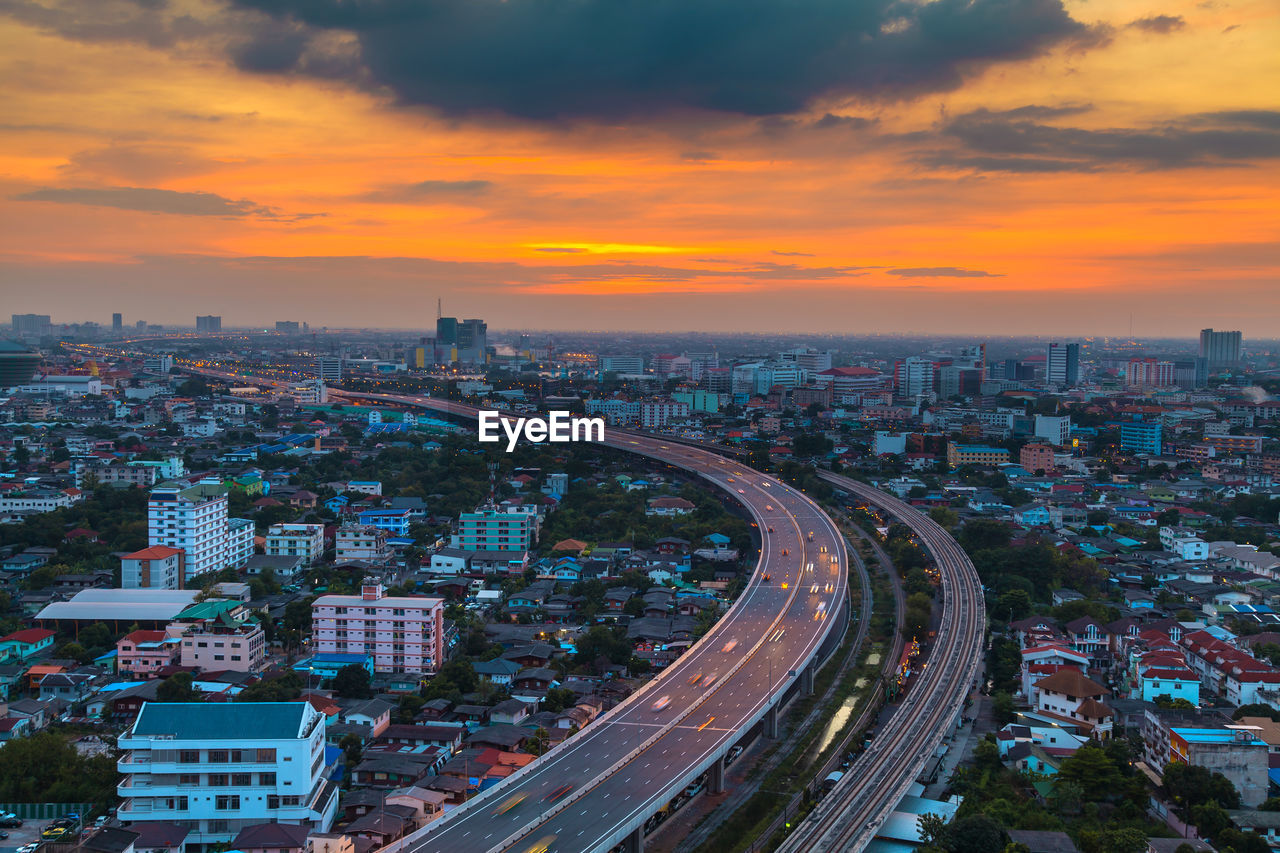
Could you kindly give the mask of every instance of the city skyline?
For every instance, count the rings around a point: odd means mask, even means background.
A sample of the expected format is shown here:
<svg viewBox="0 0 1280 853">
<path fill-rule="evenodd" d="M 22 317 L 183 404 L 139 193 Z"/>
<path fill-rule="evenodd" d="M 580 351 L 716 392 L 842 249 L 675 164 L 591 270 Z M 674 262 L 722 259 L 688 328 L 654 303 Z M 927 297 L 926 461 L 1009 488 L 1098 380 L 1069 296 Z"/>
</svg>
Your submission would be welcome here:
<svg viewBox="0 0 1280 853">
<path fill-rule="evenodd" d="M 91 6 L 23 4 L 0 12 L 9 123 L 1 127 L 0 217 L 9 236 L 1 263 L 13 312 L 51 312 L 58 302 L 106 319 L 115 311 L 169 325 L 211 312 L 240 327 L 295 316 L 317 326 L 428 326 L 440 297 L 459 316 L 484 316 L 495 327 L 851 332 L 1191 335 L 1207 324 L 1265 338 L 1279 314 L 1276 208 L 1280 115 L 1274 107 L 1280 13 L 1267 2 L 1089 5 L 1027 0 L 1008 5 L 934 3 L 907 11 L 887 3 L 841 4 L 812 0 L 785 18 L 769 3 L 735 15 L 715 1 L 536 18 L 527 2 L 481 17 L 449 2 L 395 19 L 386 3 L 353 7 L 277 2 L 138 4 L 120 0 Z"/>
</svg>

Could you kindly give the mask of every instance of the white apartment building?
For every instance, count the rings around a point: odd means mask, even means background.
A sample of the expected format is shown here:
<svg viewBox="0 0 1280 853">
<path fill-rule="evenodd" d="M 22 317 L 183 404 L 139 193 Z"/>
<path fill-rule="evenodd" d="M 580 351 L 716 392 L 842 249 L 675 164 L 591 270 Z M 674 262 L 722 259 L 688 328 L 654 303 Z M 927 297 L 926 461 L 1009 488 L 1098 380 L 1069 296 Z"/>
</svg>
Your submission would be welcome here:
<svg viewBox="0 0 1280 853">
<path fill-rule="evenodd" d="M 269 527 L 265 539 L 265 555 L 270 556 L 301 556 L 305 565 L 313 565 L 323 558 L 325 548 L 323 524 L 295 523 L 277 523 Z"/>
<path fill-rule="evenodd" d="M 377 527 L 365 525 L 344 525 L 336 531 L 335 539 L 336 551 L 335 555 L 338 562 L 353 560 L 360 560 L 372 562 L 382 562 L 389 556 L 390 550 L 387 544 L 388 532 Z"/>
<path fill-rule="evenodd" d="M 148 537 L 150 546 L 163 545 L 182 549 L 186 555 L 185 565 L 186 579 L 230 566 L 238 568 L 244 565 L 253 552 L 253 523 L 244 519 L 227 519 L 227 488 L 215 480 L 205 480 L 193 487 L 178 483 L 163 483 L 152 490 L 148 505 Z"/>
<path fill-rule="evenodd" d="M 188 830 L 187 853 L 208 853 L 214 845 L 230 842 L 244 826 L 271 822 L 295 824 L 325 833 L 332 825 L 337 809 L 337 787 L 326 778 L 324 715 L 305 702 L 213 703 L 149 703 L 144 704 L 135 723 L 118 738 L 121 755 L 117 767 L 123 778 L 117 789 L 123 800 L 117 816 L 127 826 L 137 821 L 172 821 Z"/>
<path fill-rule="evenodd" d="M 530 548 L 535 521 L 529 514 L 502 512 L 491 508 L 460 514 L 457 533 L 451 538 L 453 547 L 471 551 L 526 551 Z"/>
<path fill-rule="evenodd" d="M 1189 561 L 1196 560 L 1206 560 L 1209 556 L 1209 544 L 1190 531 L 1184 528 L 1168 526 L 1161 526 L 1158 533 L 1161 546 L 1164 550 L 1177 554 L 1180 559 Z"/>
<path fill-rule="evenodd" d="M 1057 447 L 1063 447 L 1069 444 L 1070 440 L 1071 420 L 1070 416 L 1051 416 L 1036 414 L 1034 424 L 1034 435 Z"/>
<path fill-rule="evenodd" d="M 377 672 L 406 673 L 435 673 L 443 662 L 443 599 L 422 597 L 386 597 L 380 583 L 366 583 L 360 595 L 323 595 L 312 603 L 314 649 L 320 653 L 346 653 L 372 655 Z"/>
</svg>

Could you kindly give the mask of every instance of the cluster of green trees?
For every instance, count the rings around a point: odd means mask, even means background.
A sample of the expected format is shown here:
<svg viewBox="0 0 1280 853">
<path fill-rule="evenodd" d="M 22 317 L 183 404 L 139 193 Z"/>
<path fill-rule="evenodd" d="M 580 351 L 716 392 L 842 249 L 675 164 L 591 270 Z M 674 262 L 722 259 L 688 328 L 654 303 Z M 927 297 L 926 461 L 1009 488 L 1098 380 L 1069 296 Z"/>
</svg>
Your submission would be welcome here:
<svg viewBox="0 0 1280 853">
<path fill-rule="evenodd" d="M 1066 587 L 1086 593 L 1106 590 L 1107 575 L 1093 559 L 1073 554 L 1066 554 L 1042 543 L 1011 546 L 1011 530 L 1006 524 L 992 519 L 976 518 L 968 521 L 960 528 L 957 538 L 973 561 L 985 586 L 998 596 L 1012 589 L 1023 589 L 1032 601 L 1047 602 L 1053 590 Z"/>
<path fill-rule="evenodd" d="M 682 537 L 697 546 L 708 534 L 719 533 L 728 536 L 732 545 L 744 555 L 751 551 L 751 532 L 747 522 L 730 512 L 717 496 L 708 490 L 689 484 L 679 489 L 679 496 L 695 504 L 695 511 L 683 516 L 647 516 L 648 501 L 656 495 L 646 490 L 626 491 L 613 481 L 600 488 L 584 487 L 572 488 L 559 507 L 544 523 L 541 536 L 545 545 L 569 538 L 595 543 L 613 541 L 629 541 L 637 548 L 651 548 L 658 540 L 667 537 Z"/>
<path fill-rule="evenodd" d="M 118 778 L 115 755 L 110 752 L 89 756 L 80 754 L 65 736 L 55 731 L 44 731 L 29 737 L 12 739 L 0 751 L 0 802 L 19 802 L 92 803 L 104 806 L 115 801 Z"/>
<path fill-rule="evenodd" d="M 1125 740 L 1112 740 L 1103 745 L 1088 743 L 1063 761 L 1058 773 L 1051 777 L 1047 797 L 1037 790 L 1035 783 L 1045 778 L 1003 767 L 994 738 L 989 735 L 976 749 L 974 763 L 957 771 L 952 785 L 965 799 L 950 827 L 931 827 L 941 833 L 932 844 L 933 852 L 962 853 L 980 848 L 968 845 L 968 838 L 987 839 L 987 850 L 1007 850 L 1005 830 L 1066 831 L 1084 853 L 1144 853 L 1148 836 L 1172 836 L 1168 826 L 1153 821 L 1146 815 L 1147 795 L 1145 778 L 1134 769 L 1130 744 Z M 992 825 L 1003 833 L 997 844 Z M 952 828 L 960 829 L 959 838 L 952 837 Z M 980 816 L 991 822 L 977 821 Z"/>
</svg>

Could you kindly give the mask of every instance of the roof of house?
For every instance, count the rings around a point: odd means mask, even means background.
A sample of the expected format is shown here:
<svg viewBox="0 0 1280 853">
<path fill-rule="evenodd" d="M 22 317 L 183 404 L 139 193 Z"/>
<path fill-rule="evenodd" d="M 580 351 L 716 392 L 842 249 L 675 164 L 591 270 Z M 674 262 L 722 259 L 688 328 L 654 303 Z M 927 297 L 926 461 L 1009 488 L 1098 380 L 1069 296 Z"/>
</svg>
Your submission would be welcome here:
<svg viewBox="0 0 1280 853">
<path fill-rule="evenodd" d="M 231 842 L 232 848 L 241 850 L 262 848 L 271 849 L 301 848 L 305 846 L 307 837 L 310 831 L 308 827 L 284 823 L 264 823 L 244 826 Z"/>
<path fill-rule="evenodd" d="M 305 703 L 295 702 L 222 703 L 164 703 L 148 702 L 143 707 L 132 731 L 134 736 L 171 735 L 183 739 L 246 740 L 246 734 L 251 733 L 253 740 L 292 739 L 298 738 L 311 707 Z"/>
<path fill-rule="evenodd" d="M 6 636 L 0 638 L 0 642 L 17 642 L 27 644 L 34 644 L 55 636 L 55 632 L 46 629 L 38 628 L 27 628 L 12 633 Z"/>
<path fill-rule="evenodd" d="M 151 849 L 165 847 L 174 847 L 182 843 L 189 833 L 189 829 L 175 823 L 158 821 L 131 822 L 130 829 L 138 833 L 138 838 L 135 843 L 136 847 L 142 849 Z"/>
<path fill-rule="evenodd" d="M 1035 687 L 1042 691 L 1048 690 L 1076 697 L 1104 695 L 1111 693 L 1106 687 L 1091 680 L 1075 669 L 1061 669 L 1061 670 L 1036 682 Z"/>
</svg>

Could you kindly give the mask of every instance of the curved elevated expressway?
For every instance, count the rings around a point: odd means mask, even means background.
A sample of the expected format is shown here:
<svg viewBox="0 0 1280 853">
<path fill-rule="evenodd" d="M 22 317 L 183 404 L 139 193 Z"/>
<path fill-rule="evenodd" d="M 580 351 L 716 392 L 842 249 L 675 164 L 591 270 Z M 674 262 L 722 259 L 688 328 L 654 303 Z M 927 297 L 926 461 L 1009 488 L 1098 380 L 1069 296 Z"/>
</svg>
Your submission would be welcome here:
<svg viewBox="0 0 1280 853">
<path fill-rule="evenodd" d="M 926 550 L 933 556 L 941 576 L 942 614 L 928 662 L 895 711 L 851 769 L 794 832 L 779 851 L 839 851 L 863 849 L 900 800 L 929 757 L 960 716 L 966 696 L 975 679 L 983 650 L 985 623 L 985 602 L 976 569 L 960 546 L 941 526 L 909 505 L 865 484 L 820 470 L 821 478 L 856 498 L 879 507 L 897 520 L 910 526 Z"/>
<path fill-rule="evenodd" d="M 645 821 L 705 772 L 712 791 L 723 785 L 723 757 L 749 729 L 761 722 L 767 735 L 777 735 L 777 708 L 794 686 L 808 693 L 821 651 L 842 632 L 847 618 L 847 556 L 843 538 L 827 515 L 802 492 L 715 453 L 642 434 L 609 429 L 603 444 L 678 467 L 725 491 L 746 507 L 759 530 L 761 550 L 755 573 L 738 600 L 706 636 L 632 697 L 525 769 L 387 849 L 387 853 L 467 853 L 485 851 L 606 851 L 623 842 L 633 851 L 642 848 Z M 426 408 L 469 419 L 478 417 L 476 408 L 429 397 L 338 392 L 332 394 Z M 190 370 L 242 381 L 251 377 L 208 370 Z M 500 814 L 499 807 L 520 795 L 520 803 Z M 555 800 L 551 796 L 568 784 L 574 788 Z"/>
</svg>

